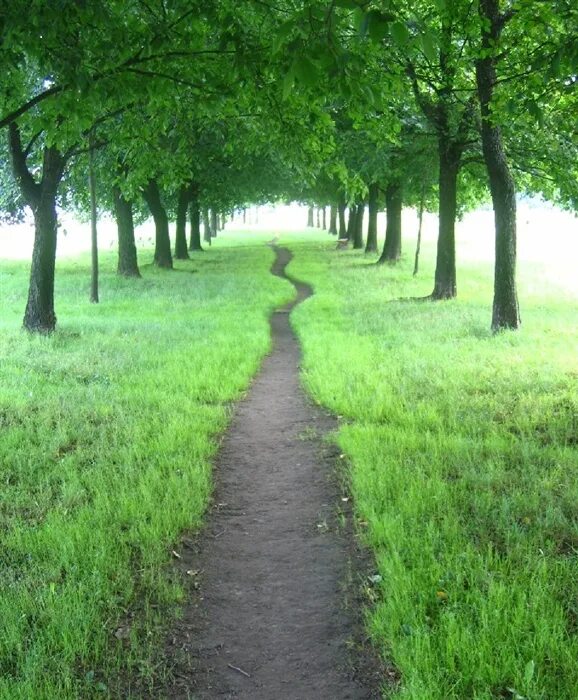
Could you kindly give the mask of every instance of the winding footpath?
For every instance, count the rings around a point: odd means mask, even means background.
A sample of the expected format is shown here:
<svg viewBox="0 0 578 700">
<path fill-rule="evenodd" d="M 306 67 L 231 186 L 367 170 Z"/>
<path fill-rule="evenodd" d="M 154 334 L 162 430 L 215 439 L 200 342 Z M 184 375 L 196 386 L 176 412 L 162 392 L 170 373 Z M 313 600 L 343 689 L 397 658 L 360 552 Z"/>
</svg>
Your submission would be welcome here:
<svg viewBox="0 0 578 700">
<path fill-rule="evenodd" d="M 198 590 L 172 634 L 166 649 L 174 669 L 174 684 L 165 690 L 167 698 L 239 698 L 255 700 L 323 700 L 362 699 L 379 697 L 375 690 L 360 685 L 350 649 L 355 613 L 344 602 L 350 544 L 337 525 L 339 494 L 335 481 L 334 450 L 320 438 L 336 425 L 333 419 L 311 404 L 304 394 L 299 381 L 300 348 L 289 324 L 289 311 L 313 292 L 309 286 L 295 282 L 297 301 L 274 313 L 271 322 L 273 348 L 245 399 L 237 407 L 232 424 L 224 438 L 215 469 L 216 493 L 207 526 L 197 543 L 190 543 L 178 565 L 198 582 Z M 277 256 L 271 272 L 283 278 L 292 253 L 283 248 L 274 248 Z"/>
</svg>

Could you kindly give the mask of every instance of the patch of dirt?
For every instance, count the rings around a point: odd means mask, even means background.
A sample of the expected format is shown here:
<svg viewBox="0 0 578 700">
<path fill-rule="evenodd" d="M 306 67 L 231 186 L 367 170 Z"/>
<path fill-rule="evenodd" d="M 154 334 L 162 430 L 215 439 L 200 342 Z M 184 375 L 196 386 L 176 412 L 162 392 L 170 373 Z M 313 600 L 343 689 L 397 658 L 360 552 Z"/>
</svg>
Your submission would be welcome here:
<svg viewBox="0 0 578 700">
<path fill-rule="evenodd" d="M 214 505 L 204 532 L 194 540 L 184 540 L 175 563 L 191 583 L 191 597 L 165 648 L 173 680 L 154 697 L 185 698 L 242 698 L 254 700 L 360 700 L 380 697 L 379 684 L 388 679 L 363 641 L 355 590 L 361 589 L 351 528 L 340 523 L 349 506 L 341 502 L 335 466 L 335 449 L 320 438 L 336 427 L 335 419 L 310 403 L 299 383 L 300 348 L 290 326 L 288 311 L 312 293 L 310 287 L 296 282 L 298 300 L 272 315 L 273 347 L 245 400 L 238 405 L 235 416 L 222 444 L 216 463 Z M 275 248 L 277 256 L 272 272 L 281 277 L 292 254 L 284 248 Z"/>
</svg>

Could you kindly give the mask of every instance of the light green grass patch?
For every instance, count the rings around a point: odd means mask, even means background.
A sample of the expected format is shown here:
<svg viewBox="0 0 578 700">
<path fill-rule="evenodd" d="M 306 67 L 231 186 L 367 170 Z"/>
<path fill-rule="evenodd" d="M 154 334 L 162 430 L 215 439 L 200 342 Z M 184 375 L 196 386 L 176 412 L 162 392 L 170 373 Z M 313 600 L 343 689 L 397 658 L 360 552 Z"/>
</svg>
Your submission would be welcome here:
<svg viewBox="0 0 578 700">
<path fill-rule="evenodd" d="M 291 315 L 304 347 L 303 379 L 312 396 L 344 419 L 337 440 L 350 462 L 351 490 L 367 544 L 373 549 L 381 581 L 375 606 L 368 613 L 368 627 L 379 649 L 400 669 L 401 683 L 391 696 L 414 700 L 525 698 L 529 700 L 574 700 L 578 693 L 578 388 L 576 298 L 549 281 L 531 264 L 524 265 L 519 286 L 523 323 L 519 333 L 490 334 L 492 272 L 489 263 L 460 265 L 458 299 L 437 304 L 410 299 L 430 293 L 433 252 L 426 244 L 424 273 L 412 280 L 410 259 L 395 267 L 373 265 L 363 253 L 336 251 L 331 243 L 288 242 L 295 254 L 289 273 L 313 285 L 316 294 Z"/>
<path fill-rule="evenodd" d="M 230 414 L 230 402 L 240 397 L 270 346 L 268 317 L 273 309 L 293 297 L 293 287 L 269 274 L 274 254 L 260 242 L 245 240 L 242 245 L 214 248 L 169 272 L 144 265 L 142 280 L 127 280 L 115 276 L 113 255 L 104 255 L 100 305 L 88 304 L 88 258 L 58 262 L 56 304 L 59 319 L 57 332 L 49 337 L 32 337 L 20 330 L 26 295 L 28 265 L 4 262 L 0 274 L 3 303 L 0 319 L 0 519 L 2 543 L 0 553 L 0 698 L 15 700 L 105 697 L 118 691 L 120 677 L 152 675 L 151 652 L 160 645 L 156 623 L 182 599 L 183 586 L 170 570 L 171 548 L 180 532 L 199 525 L 211 491 L 210 463 Z"/>
</svg>

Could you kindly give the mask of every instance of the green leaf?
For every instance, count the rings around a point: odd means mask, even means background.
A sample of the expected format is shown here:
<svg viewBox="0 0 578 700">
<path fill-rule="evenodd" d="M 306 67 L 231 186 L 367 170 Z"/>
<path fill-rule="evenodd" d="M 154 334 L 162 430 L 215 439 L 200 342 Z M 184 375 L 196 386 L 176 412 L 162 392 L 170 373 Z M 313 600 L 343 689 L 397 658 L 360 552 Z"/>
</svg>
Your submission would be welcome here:
<svg viewBox="0 0 578 700">
<path fill-rule="evenodd" d="M 397 44 L 401 46 L 405 46 L 410 37 L 409 31 L 406 26 L 403 22 L 395 21 L 391 26 L 391 33 L 392 37 Z"/>
<path fill-rule="evenodd" d="M 356 9 L 359 7 L 359 3 L 354 0 L 335 0 L 334 5 L 334 6 L 339 7 L 341 7 L 347 9 Z"/>
<path fill-rule="evenodd" d="M 295 74 L 298 80 L 307 87 L 313 87 L 317 85 L 319 81 L 319 71 L 317 65 L 308 58 L 304 56 L 300 56 L 295 60 L 294 67 Z"/>
<path fill-rule="evenodd" d="M 434 37 L 430 32 L 426 32 L 420 36 L 420 40 L 422 49 L 424 54 L 430 63 L 436 63 L 438 55 L 436 43 Z"/>
<path fill-rule="evenodd" d="M 543 112 L 541 108 L 535 100 L 531 100 L 527 102 L 527 108 L 530 115 L 538 122 L 541 127 L 544 123 L 544 117 Z"/>
<path fill-rule="evenodd" d="M 293 90 L 295 80 L 295 76 L 294 63 L 285 76 L 283 82 L 283 88 L 282 97 L 285 102 Z"/>
<path fill-rule="evenodd" d="M 531 682 L 534 675 L 535 668 L 535 664 L 534 660 L 530 660 L 525 666 L 524 675 L 524 679 L 527 686 Z"/>
<path fill-rule="evenodd" d="M 389 29 L 390 23 L 395 19 L 395 15 L 388 13 L 384 13 L 377 10 L 372 10 L 366 14 L 367 24 L 367 31 L 371 39 L 375 41 L 381 41 L 386 35 Z"/>
</svg>

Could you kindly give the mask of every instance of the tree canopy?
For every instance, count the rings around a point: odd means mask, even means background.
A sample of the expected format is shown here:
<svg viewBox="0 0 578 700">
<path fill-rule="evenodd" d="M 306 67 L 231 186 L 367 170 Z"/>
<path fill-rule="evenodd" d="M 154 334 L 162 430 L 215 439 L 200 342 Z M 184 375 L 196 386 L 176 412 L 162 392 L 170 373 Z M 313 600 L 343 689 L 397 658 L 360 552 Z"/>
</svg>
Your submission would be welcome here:
<svg viewBox="0 0 578 700">
<path fill-rule="evenodd" d="M 454 227 L 457 213 L 480 201 L 489 184 L 496 214 L 497 264 L 493 328 L 517 327 L 519 320 L 515 290 L 515 191 L 537 193 L 573 209 L 578 205 L 578 142 L 575 125 L 578 64 L 578 9 L 568 0 L 537 4 L 526 0 L 436 0 L 432 2 L 341 0 L 296 3 L 289 0 L 202 3 L 188 0 L 105 0 L 96 4 L 62 0 L 53 2 L 13 0 L 0 11 L 0 116 L 1 140 L 0 207 L 4 217 L 17 217 L 27 205 L 35 214 L 36 234 L 25 328 L 50 332 L 55 325 L 53 290 L 57 228 L 56 203 L 89 209 L 85 184 L 88 150 L 95 152 L 101 206 L 118 213 L 119 196 L 134 211 L 147 211 L 143 195 L 157 223 L 156 263 L 171 267 L 170 244 L 159 220 L 176 215 L 181 224 L 179 255 L 184 255 L 182 222 L 188 208 L 224 212 L 253 203 L 285 199 L 338 208 L 348 204 L 360 211 L 370 198 L 370 227 L 375 208 L 422 204 L 439 210 L 438 254 L 432 299 L 449 299 L 458 293 Z M 503 306 L 516 307 L 516 313 L 503 314 Z M 497 283 L 506 274 L 508 290 Z M 386 258 L 395 263 L 399 248 Z"/>
</svg>

